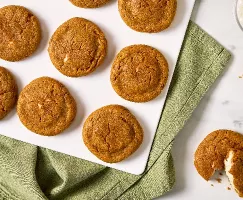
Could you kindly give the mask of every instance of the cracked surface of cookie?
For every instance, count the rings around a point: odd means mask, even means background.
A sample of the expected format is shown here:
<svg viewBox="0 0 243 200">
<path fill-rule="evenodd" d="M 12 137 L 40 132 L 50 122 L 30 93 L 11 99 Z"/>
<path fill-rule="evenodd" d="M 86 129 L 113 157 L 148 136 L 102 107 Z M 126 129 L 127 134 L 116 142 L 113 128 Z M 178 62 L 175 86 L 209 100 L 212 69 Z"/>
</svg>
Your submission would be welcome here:
<svg viewBox="0 0 243 200">
<path fill-rule="evenodd" d="M 85 8 L 96 8 L 100 7 L 104 5 L 110 1 L 112 0 L 70 0 L 70 2 L 74 5 L 78 7 Z"/>
<path fill-rule="evenodd" d="M 56 68 L 63 74 L 67 76 L 74 77 L 78 77 L 90 74 L 92 72 L 103 63 L 105 57 L 107 53 L 107 42 L 104 34 L 99 27 L 92 22 L 85 19 L 76 17 L 69 20 L 62 24 L 55 32 L 50 40 L 48 49 L 51 61 Z"/>
<path fill-rule="evenodd" d="M 66 87 L 62 84 L 56 80 L 48 77 L 42 77 L 34 80 L 25 87 L 21 92 L 18 100 L 17 107 L 17 111 L 19 118 L 25 127 L 26 127 L 31 131 L 41 135 L 48 136 L 53 136 L 58 134 L 62 132 L 67 128 L 68 128 L 74 119 L 76 114 L 76 103 L 74 99 L 71 95 Z"/>
<path fill-rule="evenodd" d="M 243 135 L 240 134 L 236 132 L 229 130 L 216 130 L 208 135 L 200 144 L 197 149 L 194 156 L 194 164 L 198 172 L 205 180 L 209 180 L 212 175 L 214 174 L 215 170 L 223 170 L 224 168 L 224 161 L 228 153 L 231 149 L 239 150 L 243 150 Z"/>
<path fill-rule="evenodd" d="M 12 75 L 8 70 L 2 67 L 0 67 L 0 120 L 4 118 L 13 108 L 15 105 L 17 101 L 17 95 L 18 91 L 16 83 L 13 76 Z"/>
<path fill-rule="evenodd" d="M 90 115 L 86 120 L 83 129 L 83 140 L 88 149 L 97 157 L 105 162 L 110 163 L 114 163 L 119 162 L 127 158 L 137 150 L 141 144 L 143 140 L 143 132 L 142 128 L 136 118 L 131 114 L 129 110 L 122 106 L 118 105 L 108 105 L 97 110 Z"/>
<path fill-rule="evenodd" d="M 168 64 L 165 58 L 159 51 L 152 47 L 145 45 L 134 45 L 123 48 L 116 57 L 111 70 L 110 80 L 113 88 L 119 96 L 127 100 L 134 102 L 146 102 L 151 100 L 157 97 L 161 93 L 165 86 L 168 78 Z"/>
<path fill-rule="evenodd" d="M 14 62 L 14 61 L 18 61 L 30 56 L 34 53 L 39 45 L 41 38 L 41 30 L 39 22 L 36 16 L 33 15 L 30 11 L 23 7 L 19 6 L 9 5 L 11 6 L 5 6 L 0 9 L 0 57 L 1 59 Z"/>
<path fill-rule="evenodd" d="M 225 160 L 225 170 L 231 184 L 240 197 L 243 197 L 243 151 L 241 150 L 237 150 L 231 149 L 233 150 L 230 150 Z"/>
<path fill-rule="evenodd" d="M 177 5 L 177 0 L 118 0 L 119 11 L 122 18 L 125 23 L 131 28 L 139 32 L 145 32 L 152 33 L 159 32 L 169 27 L 171 24 L 173 20 L 176 13 Z"/>
</svg>

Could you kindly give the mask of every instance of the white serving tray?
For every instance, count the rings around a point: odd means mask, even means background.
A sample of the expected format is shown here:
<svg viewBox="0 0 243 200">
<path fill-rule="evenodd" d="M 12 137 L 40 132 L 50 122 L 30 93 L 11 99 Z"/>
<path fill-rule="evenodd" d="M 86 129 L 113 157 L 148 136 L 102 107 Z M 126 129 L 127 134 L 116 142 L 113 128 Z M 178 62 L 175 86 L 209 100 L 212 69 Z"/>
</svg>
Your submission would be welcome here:
<svg viewBox="0 0 243 200">
<path fill-rule="evenodd" d="M 117 1 L 113 0 L 110 4 L 98 9 L 82 9 L 74 6 L 67 0 L 22 0 L 0 0 L 0 7 L 7 5 L 21 5 L 26 7 L 32 11 L 39 19 L 42 27 L 43 37 L 40 46 L 35 54 L 29 58 L 19 62 L 13 63 L 0 60 L 0 65 L 9 69 L 15 76 L 20 90 L 31 81 L 36 78 L 43 76 L 50 76 L 60 81 L 67 86 L 77 102 L 78 108 L 78 112 L 74 122 L 69 129 L 57 136 L 53 137 L 46 137 L 37 135 L 29 131 L 21 124 L 16 113 L 16 109 L 11 112 L 4 120 L 0 121 L 0 134 L 29 143 L 44 147 L 80 158 L 104 165 L 133 174 L 140 174 L 144 171 L 163 106 L 176 63 L 193 7 L 195 0 L 178 0 L 178 7 L 176 16 L 174 21 L 170 28 L 158 34 L 154 34 L 138 33 L 127 27 L 120 17 L 118 10 Z M 124 100 L 118 96 L 112 88 L 110 82 L 110 70 L 114 57 L 122 48 L 134 44 L 145 44 L 150 45 L 160 50 L 168 60 L 170 72 L 168 84 L 160 96 L 151 102 L 139 104 Z M 108 55 L 103 65 L 93 73 L 85 77 L 77 78 L 69 78 L 58 72 L 51 62 L 47 51 L 49 39 L 59 25 L 73 17 L 84 17 L 96 23 L 104 32 L 108 41 Z M 124 161 L 114 164 L 108 164 L 101 161 L 91 154 L 85 146 L 82 139 L 82 127 L 85 120 L 90 113 L 103 106 L 110 104 L 119 104 L 128 108 L 137 118 L 144 130 L 144 140 L 141 146 L 134 154 Z"/>
</svg>

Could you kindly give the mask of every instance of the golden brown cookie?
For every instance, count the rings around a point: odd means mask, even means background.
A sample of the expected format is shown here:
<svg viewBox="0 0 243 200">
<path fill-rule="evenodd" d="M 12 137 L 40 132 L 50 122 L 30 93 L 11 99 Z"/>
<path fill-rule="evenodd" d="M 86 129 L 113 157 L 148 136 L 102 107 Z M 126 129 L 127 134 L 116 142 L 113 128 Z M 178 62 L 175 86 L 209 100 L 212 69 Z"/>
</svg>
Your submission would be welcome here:
<svg viewBox="0 0 243 200">
<path fill-rule="evenodd" d="M 118 95 L 127 100 L 134 102 L 146 102 L 151 100 L 158 96 L 161 92 L 165 86 L 168 78 L 168 64 L 165 58 L 159 51 L 152 47 L 145 45 L 133 45 L 122 49 L 116 57 L 111 70 L 111 74 L 110 78 L 112 86 Z"/>
<path fill-rule="evenodd" d="M 102 6 L 109 2 L 111 0 L 70 0 L 70 2 L 74 5 L 78 7 L 85 8 L 97 8 Z"/>
<path fill-rule="evenodd" d="M 18 6 L 10 5 L 11 6 L 6 6 L 0 9 L 0 58 L 8 61 L 12 61 L 12 62 L 21 60 L 33 54 L 36 50 L 40 42 L 41 38 L 41 30 L 39 22 L 37 18 L 28 10 L 22 6 Z"/>
<path fill-rule="evenodd" d="M 230 150 L 225 160 L 225 170 L 230 182 L 232 186 L 239 195 L 241 197 L 243 197 L 243 151 L 239 150 L 235 150 L 234 149 Z"/>
<path fill-rule="evenodd" d="M 62 132 L 67 128 L 68 128 L 74 119 L 76 114 L 76 103 L 74 99 L 71 95 L 66 87 L 62 84 L 56 80 L 48 77 L 42 77 L 34 80 L 25 87 L 20 94 L 17 105 L 17 112 L 20 119 L 24 126 L 25 126 L 31 131 L 41 135 L 48 136 L 53 136 L 58 134 Z"/>
<path fill-rule="evenodd" d="M 2 67 L 0 67 L 0 120 L 4 118 L 13 108 L 15 105 L 17 101 L 17 95 L 18 91 L 16 83 L 13 76 L 12 75 L 8 70 Z"/>
<path fill-rule="evenodd" d="M 132 154 L 138 149 L 141 144 L 143 140 L 143 131 L 139 123 L 129 110 L 122 106 L 118 105 L 108 105 L 97 110 L 90 115 L 86 120 L 83 129 L 83 139 L 85 144 L 90 151 L 97 157 L 105 162 L 110 163 L 114 163 L 119 162 L 125 159 Z"/>
<path fill-rule="evenodd" d="M 78 77 L 90 74 L 92 72 L 98 67 L 102 64 L 106 55 L 107 51 L 107 42 L 105 36 L 98 26 L 91 22 L 83 18 L 77 18 L 77 17 L 69 20 L 60 26 L 56 31 L 52 37 L 49 43 L 49 49 L 48 49 L 51 60 L 55 67 L 63 74 L 67 76 L 74 77 Z"/>
<path fill-rule="evenodd" d="M 118 0 L 119 11 L 121 16 L 123 20 L 128 26 L 136 31 L 141 32 L 145 32 L 152 33 L 159 32 L 169 27 L 171 24 L 173 20 L 176 13 L 177 5 L 177 0 Z"/>
<path fill-rule="evenodd" d="M 228 130 L 218 130 L 211 133 L 201 142 L 196 151 L 194 157 L 194 164 L 198 172 L 205 180 L 209 180 L 212 175 L 214 174 L 215 170 L 223 170 L 224 168 L 224 160 L 231 149 L 239 150 L 243 150 L 243 135 L 240 134 L 236 132 Z"/>
</svg>

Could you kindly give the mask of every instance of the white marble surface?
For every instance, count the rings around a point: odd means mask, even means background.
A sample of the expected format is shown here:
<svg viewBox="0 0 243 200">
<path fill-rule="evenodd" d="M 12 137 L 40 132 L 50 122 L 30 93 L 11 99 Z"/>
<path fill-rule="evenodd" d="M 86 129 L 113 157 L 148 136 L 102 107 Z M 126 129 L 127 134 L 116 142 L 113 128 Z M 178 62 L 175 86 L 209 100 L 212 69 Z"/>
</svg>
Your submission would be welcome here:
<svg viewBox="0 0 243 200">
<path fill-rule="evenodd" d="M 226 128 L 238 131 L 243 134 L 243 78 L 239 78 L 243 73 L 243 33 L 235 20 L 234 11 L 235 0 L 197 0 L 192 17 L 193 20 L 216 39 L 230 51 L 233 57 L 228 67 L 203 99 L 184 128 L 175 139 L 175 143 L 173 149 L 173 154 L 176 171 L 176 183 L 174 189 L 159 199 L 164 200 L 209 200 L 213 199 L 228 200 L 235 200 L 240 199 L 233 190 L 226 190 L 230 185 L 224 174 L 221 185 L 216 181 L 205 182 L 197 173 L 193 163 L 193 156 L 196 149 L 199 144 L 208 133 L 216 129 L 222 129 Z M 212 188 L 211 184 L 215 185 Z"/>
</svg>

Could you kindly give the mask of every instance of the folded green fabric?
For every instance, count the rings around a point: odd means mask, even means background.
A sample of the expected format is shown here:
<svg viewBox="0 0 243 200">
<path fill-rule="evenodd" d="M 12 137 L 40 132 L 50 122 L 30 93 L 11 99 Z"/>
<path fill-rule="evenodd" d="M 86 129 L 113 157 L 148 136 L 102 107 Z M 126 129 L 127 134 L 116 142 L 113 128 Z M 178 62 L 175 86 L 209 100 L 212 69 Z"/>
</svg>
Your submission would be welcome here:
<svg viewBox="0 0 243 200">
<path fill-rule="evenodd" d="M 163 110 L 161 118 L 145 172 L 141 176 L 136 176 L 86 161 L 73 157 L 1 136 L 0 137 L 0 199 L 6 199 L 41 200 L 46 199 L 81 200 L 100 199 L 105 200 L 122 199 L 126 200 L 131 199 L 141 200 L 154 198 L 164 194 L 172 188 L 175 181 L 175 175 L 172 156 L 171 155 L 171 149 L 174 138 L 182 128 L 206 92 L 220 74 L 229 60 L 231 55 L 224 48 L 192 22 L 190 22 L 169 92 L 164 110 Z"/>
</svg>

